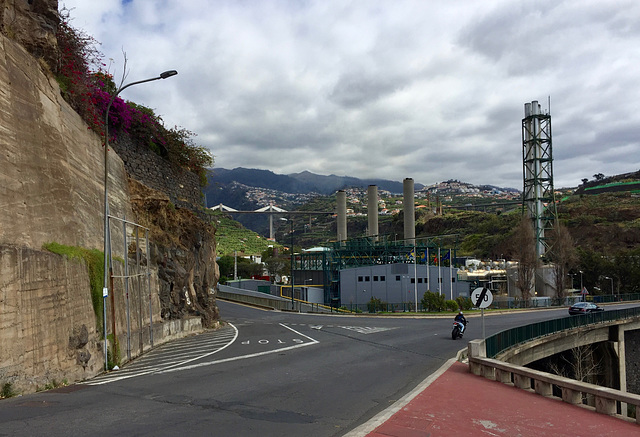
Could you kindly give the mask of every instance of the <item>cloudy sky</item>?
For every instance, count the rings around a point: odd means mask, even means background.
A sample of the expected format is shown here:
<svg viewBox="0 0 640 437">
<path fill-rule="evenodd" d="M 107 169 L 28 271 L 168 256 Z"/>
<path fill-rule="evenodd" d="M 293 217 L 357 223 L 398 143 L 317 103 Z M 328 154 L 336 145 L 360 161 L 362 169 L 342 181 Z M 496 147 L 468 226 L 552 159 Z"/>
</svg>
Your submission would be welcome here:
<svg viewBox="0 0 640 437">
<path fill-rule="evenodd" d="M 72 26 L 96 38 L 117 82 L 123 77 L 123 50 L 128 58 L 126 83 L 155 76 L 172 68 L 180 73 L 169 79 L 127 88 L 121 97 L 154 109 L 168 127 L 178 126 L 196 133 L 195 142 L 211 150 L 217 167 L 267 169 L 282 174 L 310 171 L 319 174 L 402 180 L 408 177 L 426 185 L 450 179 L 522 189 L 522 121 L 525 103 L 536 99 L 552 115 L 554 187 L 574 187 L 597 173 L 611 175 L 640 170 L 640 3 L 636 0 L 550 0 L 528 1 L 496 0 L 118 0 L 59 0 L 60 7 L 71 9 Z"/>
</svg>

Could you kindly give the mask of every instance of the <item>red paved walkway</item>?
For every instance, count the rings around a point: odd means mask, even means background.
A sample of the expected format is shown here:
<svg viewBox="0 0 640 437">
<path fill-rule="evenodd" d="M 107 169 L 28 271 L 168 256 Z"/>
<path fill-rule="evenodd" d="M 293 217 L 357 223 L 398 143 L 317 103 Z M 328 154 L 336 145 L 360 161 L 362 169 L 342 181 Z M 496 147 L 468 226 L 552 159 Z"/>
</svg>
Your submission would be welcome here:
<svg viewBox="0 0 640 437">
<path fill-rule="evenodd" d="M 418 394 L 406 405 L 390 417 L 377 418 L 351 432 L 348 436 L 390 437 L 463 436 L 538 436 L 584 436 L 640 436 L 640 425 L 617 418 L 608 416 L 577 406 L 571 405 L 555 398 L 549 398 L 469 373 L 468 365 L 456 362 L 429 384 Z"/>
</svg>

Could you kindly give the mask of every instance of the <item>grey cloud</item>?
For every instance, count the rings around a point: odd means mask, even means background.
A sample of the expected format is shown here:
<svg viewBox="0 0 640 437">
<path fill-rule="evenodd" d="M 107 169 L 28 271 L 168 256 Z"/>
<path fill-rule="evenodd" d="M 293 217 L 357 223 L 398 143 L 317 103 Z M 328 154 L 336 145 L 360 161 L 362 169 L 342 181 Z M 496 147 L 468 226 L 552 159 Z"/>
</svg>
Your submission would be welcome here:
<svg viewBox="0 0 640 437">
<path fill-rule="evenodd" d="M 440 2 L 415 0 L 348 2 L 330 0 L 295 2 L 216 2 L 167 0 L 153 7 L 143 2 L 131 2 L 126 18 L 120 13 L 121 3 L 66 1 L 70 8 L 75 7 L 87 32 L 96 36 L 109 56 L 118 59 L 123 45 L 129 56 L 132 80 L 170 68 L 179 69 L 179 75 L 172 79 L 127 90 L 125 97 L 155 109 L 168 126 L 179 125 L 197 133 L 196 142 L 210 148 L 219 167 L 252 167 L 287 173 L 308 170 L 318 173 L 393 179 L 408 177 L 425 184 L 453 178 L 470 182 L 518 187 L 522 185 L 521 123 L 524 102 L 539 99 L 545 108 L 547 96 L 551 96 L 556 186 L 577 185 L 582 177 L 637 170 L 640 150 L 637 79 L 640 75 L 640 4 L 635 1 L 555 0 L 516 2 L 503 0 Z M 171 37 L 157 31 L 169 28 Z"/>
<path fill-rule="evenodd" d="M 397 78 L 379 77 L 375 77 L 360 71 L 359 73 L 345 73 L 338 80 L 329 96 L 331 100 L 342 106 L 353 108 L 364 106 L 369 103 L 377 100 L 399 89 L 402 81 Z"/>
</svg>

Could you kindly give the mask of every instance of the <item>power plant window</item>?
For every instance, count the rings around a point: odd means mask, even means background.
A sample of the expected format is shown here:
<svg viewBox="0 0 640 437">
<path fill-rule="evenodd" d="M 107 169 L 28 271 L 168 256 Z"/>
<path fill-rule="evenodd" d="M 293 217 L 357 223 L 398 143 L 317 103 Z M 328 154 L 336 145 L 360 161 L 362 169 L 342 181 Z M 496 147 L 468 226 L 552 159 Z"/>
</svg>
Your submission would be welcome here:
<svg viewBox="0 0 640 437">
<path fill-rule="evenodd" d="M 363 282 L 363 276 L 358 276 L 358 282 Z"/>
</svg>

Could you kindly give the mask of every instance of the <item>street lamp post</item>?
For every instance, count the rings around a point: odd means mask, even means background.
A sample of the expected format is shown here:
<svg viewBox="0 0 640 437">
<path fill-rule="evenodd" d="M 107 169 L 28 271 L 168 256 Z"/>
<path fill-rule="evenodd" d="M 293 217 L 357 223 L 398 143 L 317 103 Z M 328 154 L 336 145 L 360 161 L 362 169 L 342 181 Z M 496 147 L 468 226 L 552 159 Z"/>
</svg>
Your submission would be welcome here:
<svg viewBox="0 0 640 437">
<path fill-rule="evenodd" d="M 605 276 L 605 279 L 609 279 L 611 282 L 611 294 L 613 297 L 614 291 L 613 278 L 611 277 Z"/>
<path fill-rule="evenodd" d="M 103 312 L 104 334 L 104 346 L 105 370 L 108 370 L 107 351 L 107 333 L 106 310 L 106 299 L 109 293 L 108 286 L 108 280 L 112 268 L 109 264 L 108 256 L 110 235 L 109 234 L 109 217 L 108 194 L 108 173 L 109 169 L 108 160 L 109 138 L 109 111 L 112 104 L 120 92 L 131 86 L 143 83 L 167 78 L 178 74 L 176 70 L 168 70 L 156 77 L 130 83 L 122 86 L 116 90 L 108 103 L 105 114 L 105 135 L 104 158 L 104 270 L 103 293 Z M 115 321 L 115 313 L 113 292 L 112 288 L 112 318 L 114 341 L 114 347 L 116 342 Z"/>
<path fill-rule="evenodd" d="M 579 271 L 580 275 L 580 281 L 581 293 L 584 287 L 583 286 L 583 271 Z"/>
</svg>

